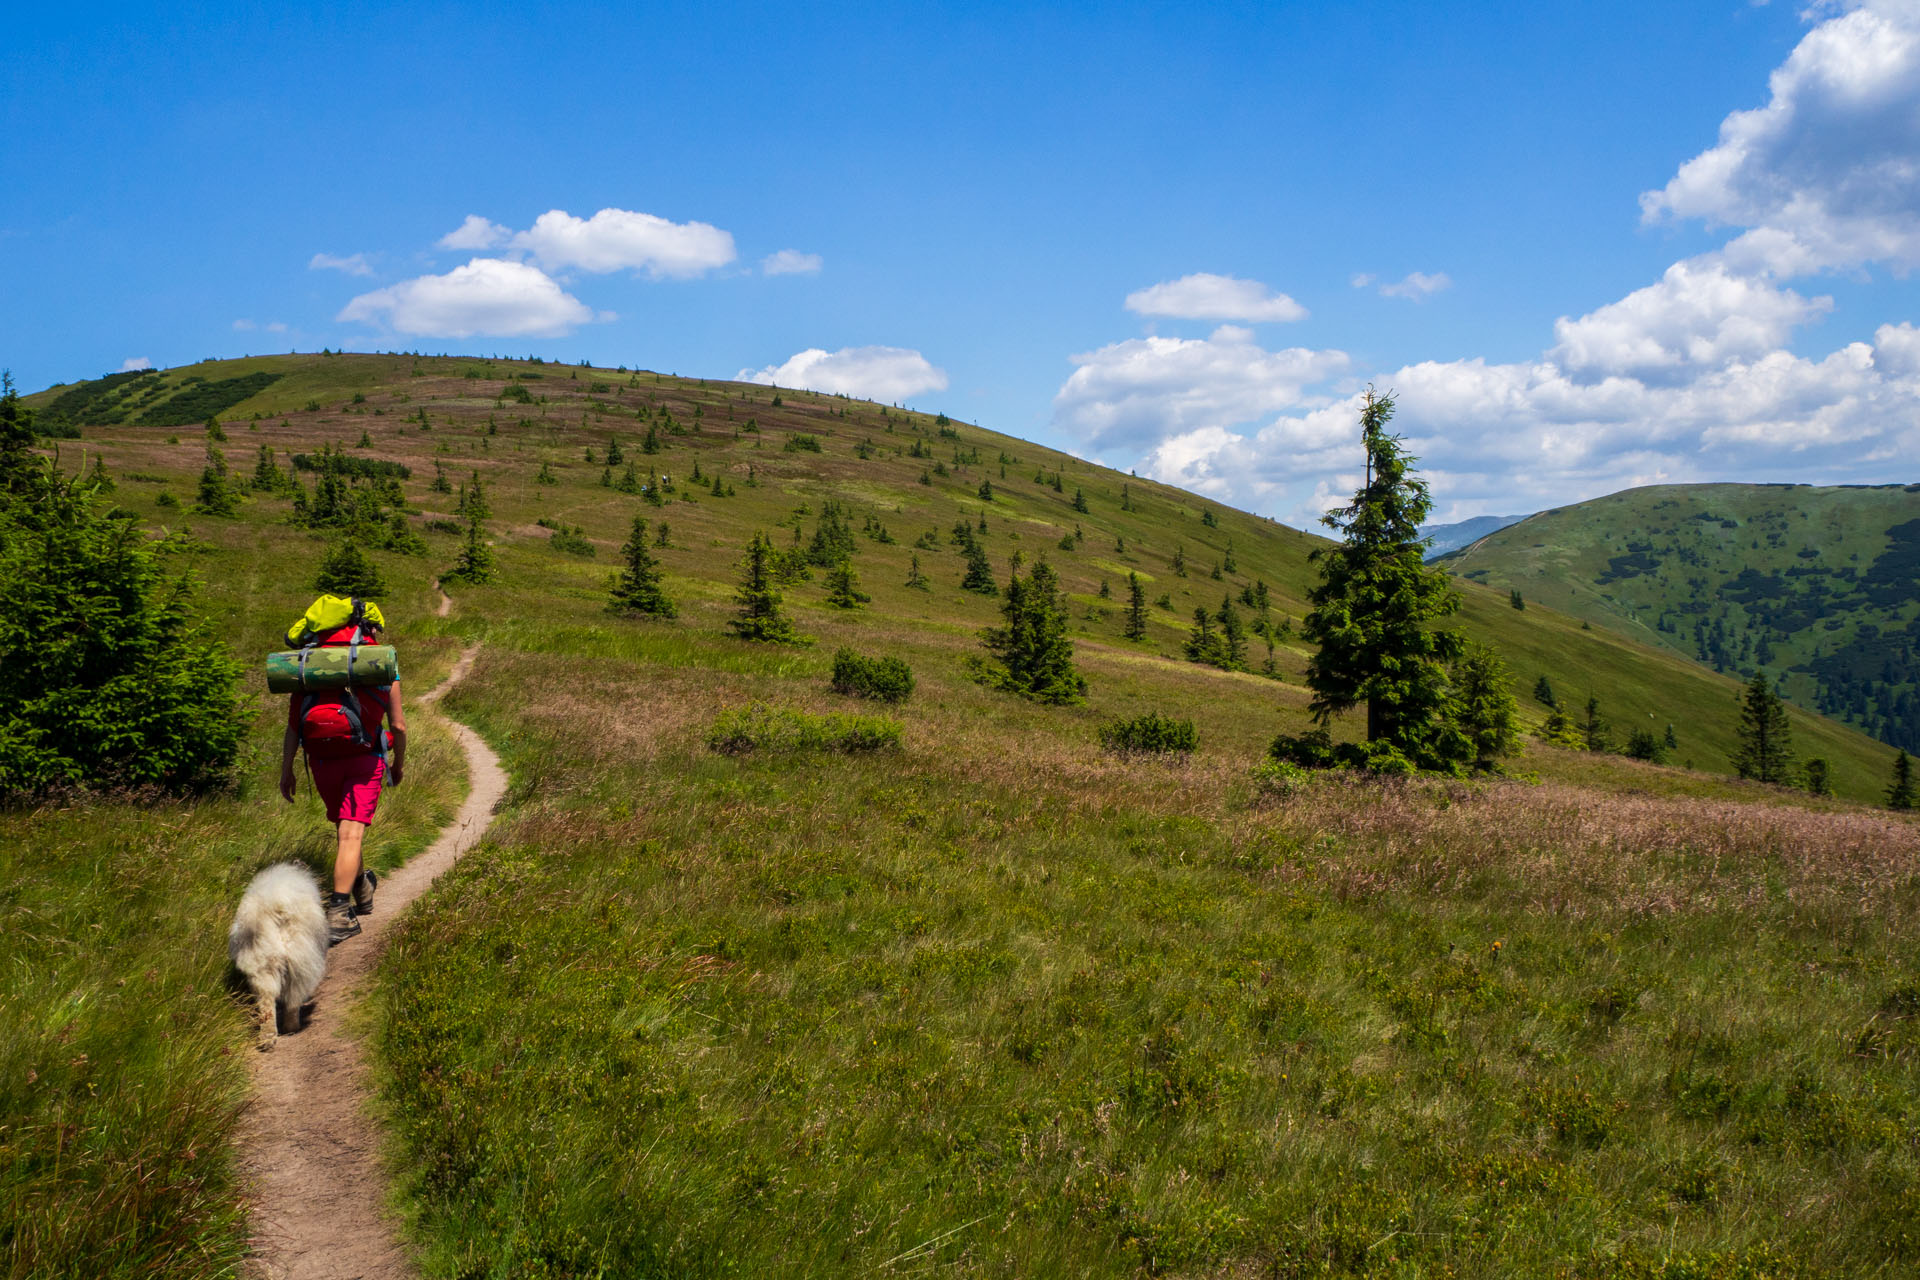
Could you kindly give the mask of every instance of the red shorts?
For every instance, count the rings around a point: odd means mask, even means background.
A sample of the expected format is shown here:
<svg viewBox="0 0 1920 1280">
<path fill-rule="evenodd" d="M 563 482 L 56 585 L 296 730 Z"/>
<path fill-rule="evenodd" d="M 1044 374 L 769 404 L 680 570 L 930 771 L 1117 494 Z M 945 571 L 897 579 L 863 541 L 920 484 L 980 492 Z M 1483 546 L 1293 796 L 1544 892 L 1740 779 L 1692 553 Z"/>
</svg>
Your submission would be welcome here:
<svg viewBox="0 0 1920 1280">
<path fill-rule="evenodd" d="M 370 825 L 376 810 L 386 770 L 384 757 L 369 753 L 331 759 L 308 759 L 314 784 L 325 805 L 328 822 L 351 821 Z"/>
</svg>

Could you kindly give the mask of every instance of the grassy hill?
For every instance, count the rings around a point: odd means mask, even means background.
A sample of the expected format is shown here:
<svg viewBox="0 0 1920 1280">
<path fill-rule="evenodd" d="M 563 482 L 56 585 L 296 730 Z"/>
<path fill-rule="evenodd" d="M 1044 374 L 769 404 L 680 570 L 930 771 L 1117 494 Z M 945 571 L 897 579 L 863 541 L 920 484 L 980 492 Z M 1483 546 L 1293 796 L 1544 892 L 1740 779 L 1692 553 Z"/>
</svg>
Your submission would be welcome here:
<svg viewBox="0 0 1920 1280">
<path fill-rule="evenodd" d="M 1887 750 L 1830 721 L 1796 717 L 1802 752 L 1829 754 L 1846 795 L 1827 802 L 1722 777 L 1736 683 L 1662 650 L 1469 583 L 1461 626 L 1501 647 L 1521 679 L 1599 695 L 1616 722 L 1672 719 L 1694 771 L 1532 745 L 1508 781 L 1264 786 L 1249 774 L 1274 732 L 1304 728 L 1303 651 L 1281 643 L 1274 678 L 1195 666 L 1179 657 L 1191 611 L 1265 582 L 1274 615 L 1301 615 L 1312 536 L 967 424 L 836 397 L 619 370 L 452 358 L 295 356 L 191 366 L 148 381 L 147 407 L 251 375 L 276 375 L 221 411 L 236 474 L 329 446 L 395 465 L 423 555 L 376 552 L 411 686 L 424 690 L 462 643 L 484 646 L 471 678 L 447 702 L 502 753 L 514 785 L 493 832 L 408 918 L 384 964 L 374 1033 L 398 1187 L 423 1275 L 960 1275 L 1843 1276 L 1920 1261 L 1920 823 L 1861 806 L 1884 786 Z M 316 857 L 324 835 L 311 801 L 285 812 L 268 776 L 278 711 L 263 705 L 246 783 L 195 805 L 108 798 L 0 816 L 0 1224 L 17 1275 L 232 1275 L 245 1244 L 229 1141 L 248 1027 L 221 992 L 225 919 L 248 872 L 276 856 Z M 189 513 L 205 435 L 125 415 L 60 445 L 64 466 L 104 464 L 120 502 L 151 528 L 192 529 L 181 556 L 241 653 L 261 653 L 305 603 L 327 536 L 294 526 L 288 497 L 254 494 L 233 520 Z M 1047 555 L 1070 589 L 1087 706 L 1046 709 L 982 688 L 965 669 L 998 602 L 960 589 L 959 519 L 979 526 L 1002 584 L 1010 554 Z M 908 660 L 918 679 L 894 751 L 716 753 L 707 738 L 721 714 L 757 702 L 794 714 L 862 710 L 827 687 L 839 646 Z M 738 559 L 753 530 L 804 543 L 833 501 L 848 513 L 867 607 L 830 608 L 819 574 L 786 590 L 809 646 L 753 646 L 725 634 Z M 666 525 L 671 624 L 609 617 L 604 585 L 635 513 Z M 433 581 L 461 542 L 436 476 L 485 483 L 500 574 L 435 617 Z M 369 842 L 376 858 L 401 857 L 460 793 L 449 755 L 421 755 Z M 1113 756 L 1098 745 L 1103 721 L 1152 710 L 1196 719 L 1200 746 L 1187 762 Z M 622 491 L 604 453 L 615 436 L 638 473 L 672 476 L 664 507 Z M 1120 634 L 1127 571 L 1157 600 L 1147 642 Z M 915 555 L 932 589 L 905 585 Z"/>
<path fill-rule="evenodd" d="M 1834 487 L 1714 484 L 1646 487 L 1543 513 L 1485 537 L 1445 561 L 1459 575 L 1640 638 L 1733 676 L 1763 669 L 1784 680 L 1785 696 L 1910 751 L 1920 751 L 1920 484 Z"/>
</svg>

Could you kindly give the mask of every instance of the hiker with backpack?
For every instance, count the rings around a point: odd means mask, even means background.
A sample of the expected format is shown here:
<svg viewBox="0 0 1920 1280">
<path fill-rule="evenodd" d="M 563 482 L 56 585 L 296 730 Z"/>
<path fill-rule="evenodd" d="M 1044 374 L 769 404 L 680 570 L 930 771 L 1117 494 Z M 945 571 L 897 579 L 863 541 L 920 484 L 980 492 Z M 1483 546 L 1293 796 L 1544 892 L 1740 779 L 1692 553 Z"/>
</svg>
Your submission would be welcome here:
<svg viewBox="0 0 1920 1280">
<path fill-rule="evenodd" d="M 407 740 L 397 661 L 382 643 L 385 621 L 376 603 L 323 594 L 289 630 L 288 641 L 296 650 L 269 658 L 270 686 L 275 664 L 299 667 L 300 686 L 290 693 L 281 764 L 280 792 L 291 803 L 296 792 L 295 750 L 304 752 L 310 778 L 338 832 L 331 890 L 325 903 L 330 945 L 362 932 L 358 917 L 370 913 L 378 876 L 363 866 L 363 843 L 385 782 L 402 783 Z M 347 679 L 338 687 L 318 687 L 307 679 L 308 668 L 339 668 L 344 661 Z"/>
</svg>

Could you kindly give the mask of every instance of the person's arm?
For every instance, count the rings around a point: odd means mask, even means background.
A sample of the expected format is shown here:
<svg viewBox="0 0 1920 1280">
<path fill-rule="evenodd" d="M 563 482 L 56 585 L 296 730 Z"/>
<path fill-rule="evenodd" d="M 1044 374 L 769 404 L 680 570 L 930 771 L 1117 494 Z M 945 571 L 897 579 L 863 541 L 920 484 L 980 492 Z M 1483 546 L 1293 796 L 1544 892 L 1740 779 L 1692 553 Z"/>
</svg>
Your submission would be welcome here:
<svg viewBox="0 0 1920 1280">
<path fill-rule="evenodd" d="M 298 710 L 301 695 L 297 692 L 289 695 L 287 721 L 283 739 L 280 784 L 280 791 L 284 799 L 289 802 L 293 801 L 296 789 L 296 776 L 294 768 L 294 757 L 299 745 Z"/>
<path fill-rule="evenodd" d="M 403 778 L 407 738 L 407 729 L 400 683 L 397 679 L 386 690 L 391 741 L 391 751 L 389 761 L 389 775 L 393 784 L 397 786 L 402 782 Z"/>
</svg>

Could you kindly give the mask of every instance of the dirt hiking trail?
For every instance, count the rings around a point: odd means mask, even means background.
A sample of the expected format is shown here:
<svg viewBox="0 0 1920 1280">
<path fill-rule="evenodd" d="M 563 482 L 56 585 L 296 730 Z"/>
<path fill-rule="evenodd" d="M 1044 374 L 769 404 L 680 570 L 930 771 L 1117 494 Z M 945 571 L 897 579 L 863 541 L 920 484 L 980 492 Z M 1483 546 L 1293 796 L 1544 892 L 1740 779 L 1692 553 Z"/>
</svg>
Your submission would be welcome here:
<svg viewBox="0 0 1920 1280">
<path fill-rule="evenodd" d="M 362 918 L 363 932 L 331 950 L 328 971 L 305 1030 L 279 1039 L 272 1053 L 254 1054 L 254 1091 L 239 1137 L 243 1168 L 252 1198 L 251 1231 L 254 1254 L 243 1274 L 256 1280 L 395 1280 L 413 1275 L 387 1202 L 387 1181 L 380 1161 L 381 1134 L 366 1109 L 371 1090 L 363 1045 L 345 1026 L 367 988 L 389 930 L 409 904 L 481 837 L 508 784 L 498 759 L 474 731 L 448 720 L 468 762 L 471 788 L 456 817 L 429 848 L 379 882 L 373 913 Z M 465 650 L 443 682 L 417 701 L 430 706 L 467 674 L 478 651 L 477 646 Z"/>
</svg>

